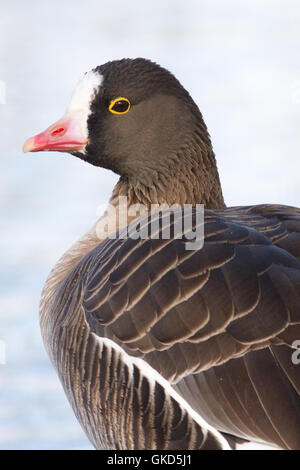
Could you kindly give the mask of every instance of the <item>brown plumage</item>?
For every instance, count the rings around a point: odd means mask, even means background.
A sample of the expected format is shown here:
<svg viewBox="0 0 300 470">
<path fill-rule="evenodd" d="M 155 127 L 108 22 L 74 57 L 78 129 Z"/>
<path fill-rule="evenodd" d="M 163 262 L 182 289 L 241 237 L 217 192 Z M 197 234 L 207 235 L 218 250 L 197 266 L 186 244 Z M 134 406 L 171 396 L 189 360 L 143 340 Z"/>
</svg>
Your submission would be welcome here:
<svg viewBox="0 0 300 470">
<path fill-rule="evenodd" d="M 185 250 L 185 238 L 157 239 L 99 239 L 97 224 L 63 256 L 48 278 L 41 299 L 41 326 L 45 345 L 76 415 L 95 447 L 122 449 L 226 449 L 226 442 L 216 429 L 233 442 L 239 438 L 262 442 L 288 449 L 300 449 L 300 366 L 292 362 L 294 342 L 300 339 L 300 209 L 277 205 L 266 205 L 225 208 L 215 160 L 206 128 L 199 110 L 180 84 L 167 72 L 152 63 L 138 59 L 110 63 L 97 69 L 105 77 L 99 90 L 95 92 L 90 104 L 92 115 L 88 120 L 90 141 L 84 151 L 71 152 L 92 163 L 111 168 L 122 176 L 112 195 L 111 204 L 118 207 L 118 196 L 128 196 L 129 206 L 142 202 L 148 209 L 151 203 L 205 204 L 204 245 L 201 249 Z M 163 132 L 180 134 L 180 143 L 153 159 L 134 142 L 122 144 L 132 133 L 132 127 L 139 125 L 138 139 L 152 139 L 157 149 L 161 130 L 150 124 L 159 99 L 181 117 L 180 128 L 176 129 L 178 119 L 168 121 L 166 114 Z M 135 108 L 145 101 L 145 135 L 141 115 L 132 110 L 132 121 L 118 121 L 117 130 L 111 117 L 99 111 L 112 82 L 117 91 L 111 96 L 129 96 L 133 104 L 135 79 L 139 84 Z M 157 92 L 149 89 L 148 75 L 152 70 Z M 145 364 L 149 365 L 159 374 L 153 376 Z M 159 79 L 169 84 L 159 89 Z M 150 224 L 147 215 L 139 224 Z M 110 144 L 115 148 L 110 160 Z M 193 223 L 198 223 L 195 208 Z M 146 66 L 147 80 L 142 82 Z M 106 213 L 101 222 L 109 220 Z M 162 147 L 168 144 L 162 138 Z"/>
</svg>

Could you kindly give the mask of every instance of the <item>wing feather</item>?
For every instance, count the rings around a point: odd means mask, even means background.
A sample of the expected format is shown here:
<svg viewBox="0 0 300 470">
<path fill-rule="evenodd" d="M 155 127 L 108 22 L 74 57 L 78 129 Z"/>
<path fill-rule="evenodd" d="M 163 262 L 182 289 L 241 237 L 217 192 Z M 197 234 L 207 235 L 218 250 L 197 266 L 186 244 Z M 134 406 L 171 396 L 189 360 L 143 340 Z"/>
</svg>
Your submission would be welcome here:
<svg viewBox="0 0 300 470">
<path fill-rule="evenodd" d="M 300 445 L 294 431 L 300 428 L 299 372 L 288 362 L 289 350 L 288 345 L 300 337 L 300 209 L 283 206 L 261 205 L 205 212 L 205 241 L 202 250 L 185 251 L 185 240 L 177 239 L 117 240 L 107 241 L 88 255 L 92 258 L 85 288 L 83 303 L 87 322 L 96 334 L 110 338 L 123 348 L 128 354 L 141 357 L 164 377 L 173 382 L 187 401 L 219 429 L 242 437 L 253 438 L 289 448 Z M 277 411 L 274 404 L 288 396 L 288 402 Z M 291 430 L 287 431 L 287 419 L 291 420 Z M 281 416 L 286 412 L 288 419 Z M 240 375 L 235 371 L 239 367 Z"/>
</svg>

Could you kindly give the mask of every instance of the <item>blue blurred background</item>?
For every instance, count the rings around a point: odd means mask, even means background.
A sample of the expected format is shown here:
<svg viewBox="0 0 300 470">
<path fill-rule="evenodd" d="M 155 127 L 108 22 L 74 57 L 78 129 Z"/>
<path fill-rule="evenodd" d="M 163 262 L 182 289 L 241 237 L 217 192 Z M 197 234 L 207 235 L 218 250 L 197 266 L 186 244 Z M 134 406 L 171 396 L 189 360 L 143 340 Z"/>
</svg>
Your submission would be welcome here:
<svg viewBox="0 0 300 470">
<path fill-rule="evenodd" d="M 22 154 L 22 144 L 25 139 L 47 127 L 62 115 L 76 83 L 85 71 L 112 59 L 141 56 L 154 60 L 171 70 L 189 91 L 200 107 L 212 136 L 227 205 L 278 203 L 300 206 L 300 137 L 299 128 L 300 106 L 300 3 L 296 0 L 188 0 L 154 0 L 150 2 L 111 0 L 40 1 L 36 0 L 0 0 L 0 80 L 6 84 L 6 104 L 0 104 L 1 206 L 1 273 L 0 340 L 6 344 L 6 365 L 0 365 L 0 449 L 90 449 L 90 445 L 74 416 L 44 350 L 39 330 L 38 309 L 40 293 L 47 274 L 61 254 L 96 221 L 97 207 L 108 200 L 117 176 L 103 169 L 98 169 L 70 156 L 56 153 Z"/>
</svg>

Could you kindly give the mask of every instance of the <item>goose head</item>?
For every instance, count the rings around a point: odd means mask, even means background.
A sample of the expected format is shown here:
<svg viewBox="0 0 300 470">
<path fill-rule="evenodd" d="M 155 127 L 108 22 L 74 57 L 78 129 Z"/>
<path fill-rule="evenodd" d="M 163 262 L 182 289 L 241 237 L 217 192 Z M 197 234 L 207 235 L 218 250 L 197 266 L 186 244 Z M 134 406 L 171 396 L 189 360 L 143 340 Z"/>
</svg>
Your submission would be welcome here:
<svg viewBox="0 0 300 470">
<path fill-rule="evenodd" d="M 174 191 L 174 183 L 193 181 L 193 194 L 201 180 L 204 191 L 217 184 L 220 194 L 219 205 L 223 203 L 214 155 L 209 135 L 201 114 L 197 106 L 189 94 L 175 77 L 170 72 L 151 61 L 139 58 L 118 60 L 106 63 L 86 73 L 77 85 L 65 114 L 62 118 L 42 132 L 26 141 L 23 148 L 24 152 L 51 151 L 58 151 L 70 153 L 91 164 L 112 170 L 132 185 L 143 185 L 148 188 L 157 186 L 157 191 Z"/>
</svg>

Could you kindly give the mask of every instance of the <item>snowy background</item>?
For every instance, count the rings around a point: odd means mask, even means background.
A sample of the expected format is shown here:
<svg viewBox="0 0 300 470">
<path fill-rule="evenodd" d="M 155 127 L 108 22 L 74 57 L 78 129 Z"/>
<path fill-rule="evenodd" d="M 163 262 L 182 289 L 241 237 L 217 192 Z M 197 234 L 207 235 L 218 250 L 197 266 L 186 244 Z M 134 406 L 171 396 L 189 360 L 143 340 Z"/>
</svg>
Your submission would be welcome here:
<svg viewBox="0 0 300 470">
<path fill-rule="evenodd" d="M 0 340 L 6 343 L 6 365 L 0 365 L 0 449 L 87 449 L 91 446 L 73 415 L 56 375 L 45 354 L 39 331 L 38 312 L 39 297 L 46 276 L 62 252 L 94 223 L 98 206 L 106 202 L 117 177 L 108 171 L 95 168 L 73 157 L 58 153 L 22 154 L 22 145 L 26 138 L 44 129 L 62 115 L 75 85 L 85 71 L 108 60 L 140 56 L 152 59 L 171 70 L 190 92 L 202 111 L 213 140 L 227 205 L 251 204 L 272 202 L 300 206 L 300 53 L 300 3 L 296 0 L 188 0 L 154 0 L 150 2 L 111 0 L 47 0 L 0 0 L 0 131 L 1 269 Z"/>
</svg>

